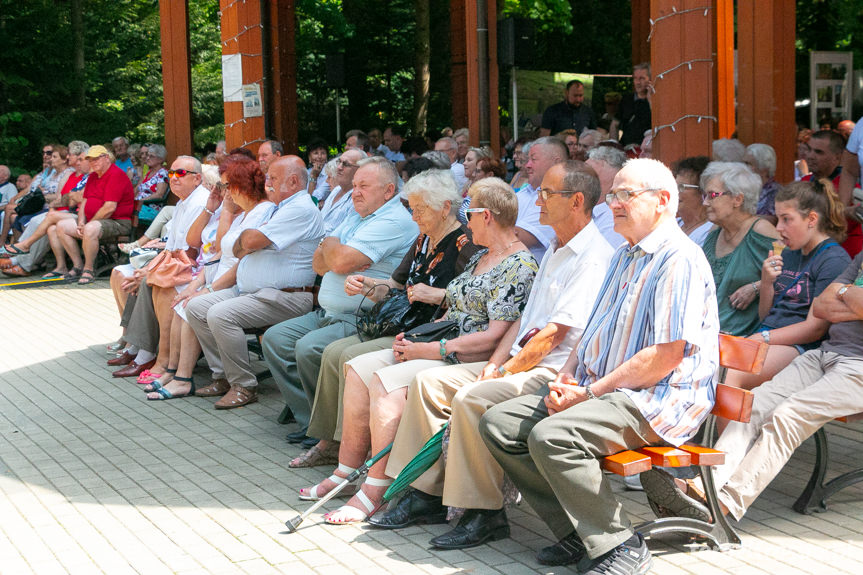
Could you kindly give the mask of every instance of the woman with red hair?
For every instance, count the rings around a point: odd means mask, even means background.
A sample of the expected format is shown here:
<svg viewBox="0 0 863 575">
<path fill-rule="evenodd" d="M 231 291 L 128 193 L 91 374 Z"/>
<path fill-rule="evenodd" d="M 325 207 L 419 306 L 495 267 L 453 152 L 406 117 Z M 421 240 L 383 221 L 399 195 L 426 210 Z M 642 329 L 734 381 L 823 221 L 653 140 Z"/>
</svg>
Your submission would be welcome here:
<svg viewBox="0 0 863 575">
<path fill-rule="evenodd" d="M 218 190 L 224 192 L 221 206 L 216 209 L 215 201 L 204 210 L 193 226 L 200 226 L 202 235 L 206 237 L 215 220 L 216 230 L 226 230 L 222 235 L 216 231 L 215 237 L 220 238 L 216 247 L 210 250 L 221 253 L 199 267 L 197 275 L 190 284 L 176 288 L 178 292 L 172 303 L 174 307 L 174 316 L 171 326 L 171 353 L 166 373 L 145 387 L 149 400 L 161 400 L 185 397 L 194 393 L 192 375 L 201 347 L 194 332 L 186 320 L 185 308 L 191 298 L 223 289 L 236 288 L 236 269 L 239 261 L 233 254 L 234 243 L 244 230 L 257 228 L 267 222 L 276 206 L 267 199 L 264 185 L 265 177 L 257 162 L 239 154 L 231 154 L 219 167 L 221 183 L 217 185 Z"/>
</svg>

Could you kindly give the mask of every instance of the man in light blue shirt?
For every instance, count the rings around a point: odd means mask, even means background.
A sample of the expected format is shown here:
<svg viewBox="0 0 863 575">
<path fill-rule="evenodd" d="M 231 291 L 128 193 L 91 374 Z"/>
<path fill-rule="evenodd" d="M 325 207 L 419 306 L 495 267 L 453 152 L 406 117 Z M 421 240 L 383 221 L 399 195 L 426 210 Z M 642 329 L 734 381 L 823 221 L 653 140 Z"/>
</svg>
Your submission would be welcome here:
<svg viewBox="0 0 863 575">
<path fill-rule="evenodd" d="M 214 291 L 212 286 L 207 286 L 211 293 L 192 299 L 186 309 L 188 321 L 198 338 L 212 372 L 212 384 L 195 392 L 200 396 L 223 396 L 215 405 L 215 409 L 231 409 L 257 400 L 257 380 L 251 368 L 244 329 L 266 327 L 310 312 L 313 307 L 313 290 L 316 274 L 312 267 L 312 256 L 324 232 L 321 214 L 307 192 L 308 174 L 303 161 L 298 156 L 283 156 L 270 163 L 266 181 L 268 198 L 278 205 L 267 222 L 257 229 L 244 230 L 234 244 L 234 256 L 238 257 L 235 286 Z"/>
<path fill-rule="evenodd" d="M 313 268 L 322 278 L 319 295 L 320 309 L 272 327 L 263 336 L 264 357 L 285 400 L 301 429 L 291 436 L 302 441 L 309 423 L 321 357 L 325 346 L 336 340 L 356 333 L 354 314 L 361 302 L 361 296 L 348 296 L 343 288 L 346 275 L 360 271 L 370 277 L 383 279 L 390 276 L 418 235 L 418 227 L 400 201 L 397 192 L 398 174 L 392 162 L 379 156 L 361 160 L 354 176 L 352 198 L 354 209 L 334 231 L 322 240 L 314 255 Z"/>
</svg>

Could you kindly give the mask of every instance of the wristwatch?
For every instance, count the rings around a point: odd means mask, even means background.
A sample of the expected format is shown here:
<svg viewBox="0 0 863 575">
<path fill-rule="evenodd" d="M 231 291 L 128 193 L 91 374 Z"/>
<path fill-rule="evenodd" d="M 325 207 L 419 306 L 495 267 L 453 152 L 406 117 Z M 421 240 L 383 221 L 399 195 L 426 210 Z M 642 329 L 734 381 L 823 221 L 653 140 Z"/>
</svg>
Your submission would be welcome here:
<svg viewBox="0 0 863 575">
<path fill-rule="evenodd" d="M 837 299 L 840 301 L 844 302 L 844 296 L 847 291 L 851 285 L 852 284 L 847 284 L 842 286 L 838 289 L 838 290 L 836 294 Z"/>
<path fill-rule="evenodd" d="M 511 374 L 513 373 L 508 370 L 502 365 L 497 368 L 498 373 L 502 376 L 506 376 L 513 375 Z"/>
<path fill-rule="evenodd" d="M 595 395 L 592 390 L 590 384 L 588 384 L 584 386 L 588 399 L 595 400 L 593 399 L 598 399 L 598 396 Z"/>
<path fill-rule="evenodd" d="M 769 344 L 770 342 L 770 331 L 768 330 L 764 330 L 760 332 L 764 342 Z"/>
</svg>

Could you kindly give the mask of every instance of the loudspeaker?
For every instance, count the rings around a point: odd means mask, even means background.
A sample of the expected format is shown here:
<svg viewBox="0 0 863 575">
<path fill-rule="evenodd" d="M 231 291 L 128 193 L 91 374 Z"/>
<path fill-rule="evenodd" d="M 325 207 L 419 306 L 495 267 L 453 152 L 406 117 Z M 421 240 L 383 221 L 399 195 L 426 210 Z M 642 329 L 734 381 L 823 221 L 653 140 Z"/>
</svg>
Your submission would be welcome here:
<svg viewBox="0 0 863 575">
<path fill-rule="evenodd" d="M 331 88 L 343 88 L 345 84 L 345 73 L 344 54 L 340 53 L 326 54 L 326 87 Z"/>
<path fill-rule="evenodd" d="M 509 18 L 498 21 L 497 37 L 498 55 L 498 66 L 506 68 L 512 67 L 531 68 L 534 64 L 534 48 L 535 30 L 533 21 L 524 19 Z"/>
</svg>

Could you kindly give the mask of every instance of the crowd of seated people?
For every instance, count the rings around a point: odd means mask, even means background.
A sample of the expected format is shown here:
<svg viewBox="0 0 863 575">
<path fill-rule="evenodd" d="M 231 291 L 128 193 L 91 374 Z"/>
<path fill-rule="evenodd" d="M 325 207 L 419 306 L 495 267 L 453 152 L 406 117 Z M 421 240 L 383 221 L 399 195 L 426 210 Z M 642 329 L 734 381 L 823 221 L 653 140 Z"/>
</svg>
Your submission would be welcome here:
<svg viewBox="0 0 863 575">
<path fill-rule="evenodd" d="M 579 564 L 581 572 L 645 572 L 652 559 L 643 538 L 635 532 L 598 461 L 605 455 L 653 444 L 679 445 L 695 436 L 713 403 L 720 330 L 770 344 L 764 370 L 757 376 L 731 372 L 727 383 L 756 392 L 752 422 L 725 426 L 720 443 L 735 453 L 720 476 L 722 511 L 739 518 L 803 439 L 832 417 L 861 410 L 862 256 L 847 250 L 849 202 L 833 187 L 842 169 L 815 153 L 836 143 L 820 132 L 811 135 L 810 178 L 784 185 L 775 181 L 775 156 L 769 146 L 717 140 L 712 157 L 683 158 L 671 169 L 650 158 L 629 159 L 622 146 L 592 129 L 516 141 L 514 171 L 488 149 L 470 147 L 466 130 L 415 146 L 397 127 L 381 132 L 350 131 L 343 151 L 331 159 L 327 143 L 313 139 L 303 160 L 270 139 L 256 152 L 223 149 L 205 160 L 180 155 L 166 168 L 164 147 L 149 143 L 144 153 L 117 139 L 114 151 L 80 142 L 45 147 L 43 170 L 24 191 L 2 188 L 10 176 L 0 167 L 0 191 L 5 199 L 4 228 L 24 231 L 5 246 L 0 268 L 31 270 L 35 251 L 53 250 L 58 265 L 47 275 L 90 283 L 99 240 L 129 234 L 133 202 L 177 196 L 177 205 L 155 211 L 151 228 L 126 247 L 131 263 L 116 267 L 111 279 L 124 333 L 111 350 L 115 378 L 135 378 L 149 401 L 208 397 L 216 410 L 234 409 L 258 401 L 258 383 L 248 351 L 248 330 L 260 330 L 263 357 L 285 404 L 282 421 L 295 421 L 286 440 L 303 448 L 289 467 L 336 466 L 328 478 L 298 492 L 300 500 L 320 500 L 368 458 L 392 443 L 392 452 L 373 464 L 364 482 L 342 492 L 353 497 L 324 517 L 332 525 L 365 521 L 376 528 L 393 529 L 459 517 L 452 529 L 430 541 L 438 549 L 463 549 L 508 536 L 506 475 L 559 539 L 536 556 L 545 565 Z M 648 495 L 664 512 L 709 518 L 698 483 L 655 470 L 642 477 Z M 405 495 L 378 512 L 384 492 L 429 438 L 448 422 L 444 457 L 414 481 Z M 7 207 L 33 188 L 45 192 L 46 208 L 26 221 Z M 401 298 L 405 312 L 395 331 L 377 332 L 377 314 Z M 407 338 L 404 332 L 433 320 L 449 326 L 448 334 L 429 340 Z M 853 386 L 841 408 L 816 401 L 819 390 L 828 396 Z M 210 377 L 196 383 L 194 373 L 202 351 Z"/>
</svg>

